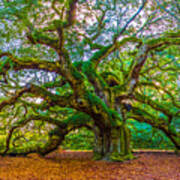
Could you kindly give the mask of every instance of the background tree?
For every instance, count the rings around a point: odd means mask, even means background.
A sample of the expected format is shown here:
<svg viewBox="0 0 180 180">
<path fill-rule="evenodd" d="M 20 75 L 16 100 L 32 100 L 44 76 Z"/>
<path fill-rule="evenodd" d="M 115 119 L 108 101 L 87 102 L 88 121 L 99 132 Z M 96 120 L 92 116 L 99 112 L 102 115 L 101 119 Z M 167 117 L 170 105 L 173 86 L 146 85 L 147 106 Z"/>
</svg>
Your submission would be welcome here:
<svg viewBox="0 0 180 180">
<path fill-rule="evenodd" d="M 66 134 L 75 129 L 85 127 L 91 130 L 95 135 L 94 156 L 98 159 L 116 160 L 120 161 L 133 158 L 130 145 L 130 131 L 127 125 L 127 120 L 132 119 L 149 124 L 154 127 L 163 131 L 171 140 L 177 149 L 180 149 L 179 130 L 176 126 L 179 119 L 179 88 L 177 80 L 179 69 L 179 51 L 180 37 L 179 24 L 180 20 L 178 15 L 179 5 L 177 1 L 135 1 L 127 0 L 123 1 L 67 0 L 63 1 L 55 0 L 48 1 L 44 0 L 22 1 L 15 1 L 1 1 L 0 10 L 1 24 L 0 29 L 1 39 L 0 66 L 2 99 L 0 105 L 3 129 L 7 133 L 6 140 L 6 146 L 2 153 L 7 154 L 27 154 L 31 152 L 37 152 L 41 154 L 46 154 L 54 150 L 62 143 Z M 16 147 L 23 141 L 30 142 L 18 129 L 25 127 L 32 129 L 28 123 L 34 121 L 34 126 L 39 128 L 32 130 L 42 132 L 43 142 L 28 146 L 28 148 Z M 39 141 L 39 136 L 34 139 Z"/>
</svg>

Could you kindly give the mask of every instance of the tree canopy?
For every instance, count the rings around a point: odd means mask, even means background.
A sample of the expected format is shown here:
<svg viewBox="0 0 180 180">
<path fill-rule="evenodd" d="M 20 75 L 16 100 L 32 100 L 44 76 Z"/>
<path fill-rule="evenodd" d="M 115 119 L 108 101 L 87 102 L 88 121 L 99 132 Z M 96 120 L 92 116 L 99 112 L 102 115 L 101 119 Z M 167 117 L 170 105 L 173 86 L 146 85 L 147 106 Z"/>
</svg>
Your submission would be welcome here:
<svg viewBox="0 0 180 180">
<path fill-rule="evenodd" d="M 59 146 L 70 131 L 83 127 L 89 128 L 95 135 L 95 143 L 94 152 L 96 159 L 103 159 L 120 161 L 133 158 L 131 152 L 129 122 L 134 120 L 146 123 L 164 132 L 166 136 L 170 139 L 178 150 L 180 149 L 180 65 L 180 16 L 180 6 L 177 0 L 166 1 L 156 0 L 125 0 L 121 1 L 115 0 L 50 0 L 0 0 L 0 85 L 1 89 L 0 114 L 2 129 L 6 134 L 6 144 L 1 154 L 27 154 L 31 152 L 37 152 L 41 154 L 47 154 Z M 44 139 L 33 146 L 22 132 L 32 130 L 32 126 L 36 127 L 33 132 L 39 132 Z M 19 146 L 21 141 L 31 144 L 26 148 Z M 39 137 L 36 137 L 37 143 Z"/>
</svg>

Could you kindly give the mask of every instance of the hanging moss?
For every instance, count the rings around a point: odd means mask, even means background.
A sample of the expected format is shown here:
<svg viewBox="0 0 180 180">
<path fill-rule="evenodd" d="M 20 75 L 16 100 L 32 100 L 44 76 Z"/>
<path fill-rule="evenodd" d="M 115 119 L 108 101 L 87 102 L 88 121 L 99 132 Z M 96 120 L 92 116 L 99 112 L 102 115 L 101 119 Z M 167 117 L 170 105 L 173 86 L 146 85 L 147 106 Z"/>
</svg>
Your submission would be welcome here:
<svg viewBox="0 0 180 180">
<path fill-rule="evenodd" d="M 97 73 L 96 68 L 95 68 L 93 63 L 90 61 L 86 61 L 88 62 L 84 62 L 82 68 L 82 72 L 86 75 L 87 79 L 89 79 L 91 82 L 92 83 L 94 84 L 95 83 L 100 85 L 102 89 L 105 89 L 107 86 L 107 84 L 102 77 L 102 76 Z"/>
<path fill-rule="evenodd" d="M 106 81 L 98 74 L 96 74 L 96 76 L 98 79 L 101 85 L 102 89 L 104 89 L 108 87 Z"/>
<path fill-rule="evenodd" d="M 101 110 L 100 109 L 102 106 L 102 109 L 106 112 L 110 111 L 109 110 L 105 103 L 97 96 L 94 94 L 88 91 L 86 91 L 85 96 L 84 98 L 87 99 L 91 106 L 97 106 L 97 109 Z"/>
<path fill-rule="evenodd" d="M 96 105 L 100 105 L 98 104 L 102 105 L 102 106 L 105 110 L 106 106 L 105 105 L 99 97 L 92 93 L 88 91 L 86 91 L 84 98 L 87 99 L 91 106 Z"/>
</svg>

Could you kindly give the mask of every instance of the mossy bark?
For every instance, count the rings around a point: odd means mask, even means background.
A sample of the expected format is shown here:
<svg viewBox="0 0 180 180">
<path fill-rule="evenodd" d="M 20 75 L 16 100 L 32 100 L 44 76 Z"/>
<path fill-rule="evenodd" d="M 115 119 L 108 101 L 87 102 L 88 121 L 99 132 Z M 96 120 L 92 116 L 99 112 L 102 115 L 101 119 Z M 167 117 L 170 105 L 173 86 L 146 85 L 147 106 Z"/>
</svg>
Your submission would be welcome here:
<svg viewBox="0 0 180 180">
<path fill-rule="evenodd" d="M 121 161 L 129 160 L 134 158 L 131 152 L 130 139 L 130 130 L 124 125 L 118 127 L 114 127 L 110 129 L 105 131 L 103 130 L 99 130 L 98 134 L 96 131 L 95 136 L 94 157 L 95 160 L 100 160 L 117 161 Z"/>
</svg>

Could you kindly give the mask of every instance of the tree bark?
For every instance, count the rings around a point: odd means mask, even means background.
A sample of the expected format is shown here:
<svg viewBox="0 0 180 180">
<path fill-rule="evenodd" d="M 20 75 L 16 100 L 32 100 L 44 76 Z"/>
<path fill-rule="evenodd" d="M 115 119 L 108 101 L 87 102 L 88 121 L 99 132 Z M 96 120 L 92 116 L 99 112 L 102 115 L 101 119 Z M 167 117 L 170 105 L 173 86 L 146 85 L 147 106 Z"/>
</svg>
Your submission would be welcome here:
<svg viewBox="0 0 180 180">
<path fill-rule="evenodd" d="M 130 140 L 130 130 L 124 125 L 117 127 L 112 127 L 112 128 L 105 131 L 106 130 L 96 128 L 96 131 L 94 131 L 95 135 L 94 155 L 94 159 L 97 160 L 119 161 L 123 161 L 132 159 L 134 158 L 131 151 Z"/>
</svg>

